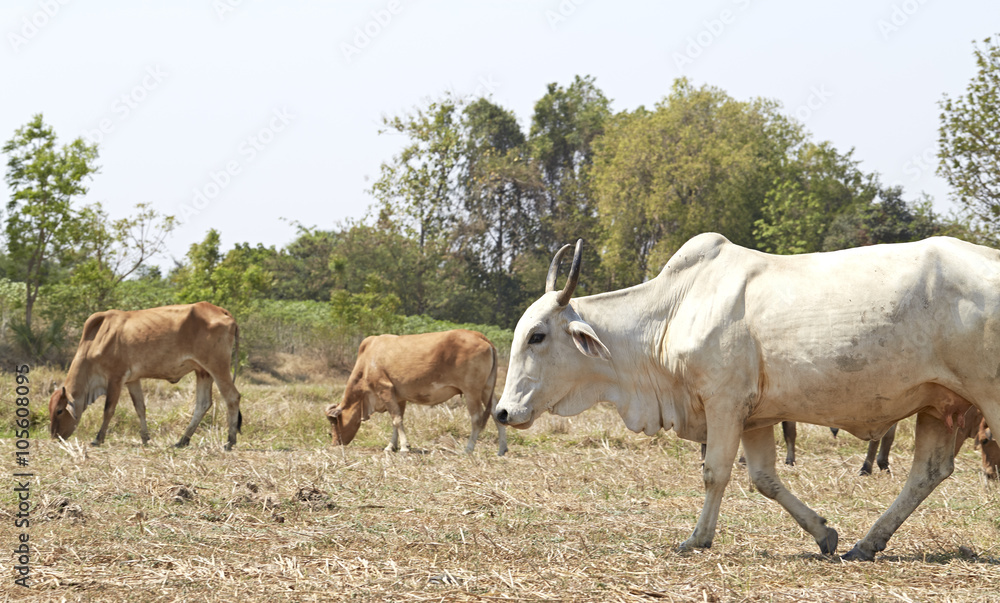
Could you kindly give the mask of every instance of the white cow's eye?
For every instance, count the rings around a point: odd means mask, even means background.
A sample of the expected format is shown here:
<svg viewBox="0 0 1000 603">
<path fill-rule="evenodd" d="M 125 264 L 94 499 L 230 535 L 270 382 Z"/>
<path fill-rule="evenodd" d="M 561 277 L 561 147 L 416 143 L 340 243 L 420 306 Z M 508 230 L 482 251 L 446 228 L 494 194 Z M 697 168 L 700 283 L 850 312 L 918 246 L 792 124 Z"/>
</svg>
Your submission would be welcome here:
<svg viewBox="0 0 1000 603">
<path fill-rule="evenodd" d="M 545 337 L 545 333 L 533 333 L 530 337 L 527 344 L 537 344 L 543 341 Z"/>
</svg>

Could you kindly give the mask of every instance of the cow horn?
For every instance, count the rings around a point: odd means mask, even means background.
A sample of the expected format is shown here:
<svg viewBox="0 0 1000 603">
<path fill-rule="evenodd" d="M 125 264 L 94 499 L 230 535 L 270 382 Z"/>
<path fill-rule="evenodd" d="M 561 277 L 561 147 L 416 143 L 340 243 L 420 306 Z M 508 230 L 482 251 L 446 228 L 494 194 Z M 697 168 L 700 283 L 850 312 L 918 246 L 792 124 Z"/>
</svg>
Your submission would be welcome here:
<svg viewBox="0 0 1000 603">
<path fill-rule="evenodd" d="M 567 250 L 571 249 L 571 245 L 567 244 L 557 251 L 551 263 L 547 274 L 545 292 L 548 293 L 556 290 L 556 284 L 558 272 L 562 258 Z"/>
<path fill-rule="evenodd" d="M 567 306 L 578 284 L 580 274 L 582 255 L 582 239 L 578 239 L 575 249 L 573 262 L 566 282 L 563 289 L 559 294 L 557 298 L 557 303 L 562 307 Z"/>
</svg>

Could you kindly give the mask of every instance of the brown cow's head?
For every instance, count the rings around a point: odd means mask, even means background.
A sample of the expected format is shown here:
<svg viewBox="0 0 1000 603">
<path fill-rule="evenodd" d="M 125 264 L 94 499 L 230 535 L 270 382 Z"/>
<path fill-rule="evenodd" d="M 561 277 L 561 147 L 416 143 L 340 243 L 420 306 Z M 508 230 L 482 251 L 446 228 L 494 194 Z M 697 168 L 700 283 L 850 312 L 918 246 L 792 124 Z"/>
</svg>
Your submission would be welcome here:
<svg viewBox="0 0 1000 603">
<path fill-rule="evenodd" d="M 325 414 L 330 423 L 330 431 L 332 439 L 332 445 L 348 445 L 355 437 L 362 421 L 364 413 L 363 403 L 350 404 L 346 396 L 342 404 L 331 404 L 325 410 Z"/>
<path fill-rule="evenodd" d="M 49 405 L 50 423 L 50 434 L 52 438 L 61 437 L 65 439 L 69 438 L 74 431 L 78 423 L 79 418 L 73 403 L 69 399 L 65 387 L 61 387 L 54 391 L 50 399 Z"/>
<path fill-rule="evenodd" d="M 977 441 L 981 448 L 983 460 L 983 470 L 988 479 L 996 480 L 1000 479 L 1000 443 L 994 437 L 984 418 L 980 425 L 977 437 Z"/>
</svg>

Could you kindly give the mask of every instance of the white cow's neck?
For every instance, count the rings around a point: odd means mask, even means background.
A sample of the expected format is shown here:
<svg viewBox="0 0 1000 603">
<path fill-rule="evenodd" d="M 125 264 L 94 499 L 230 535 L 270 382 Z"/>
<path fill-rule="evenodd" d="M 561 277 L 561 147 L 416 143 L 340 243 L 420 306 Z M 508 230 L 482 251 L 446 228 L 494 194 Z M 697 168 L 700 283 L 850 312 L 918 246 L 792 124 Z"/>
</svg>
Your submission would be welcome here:
<svg viewBox="0 0 1000 603">
<path fill-rule="evenodd" d="M 683 409 L 685 401 L 675 400 L 678 388 L 669 386 L 667 382 L 672 381 L 665 350 L 667 328 L 681 291 L 671 291 L 660 278 L 622 290 L 573 299 L 571 306 L 593 329 L 612 354 L 611 362 L 595 360 L 595 374 L 570 395 L 578 397 L 580 406 L 606 401 L 615 404 L 627 427 L 651 435 L 662 429 L 677 428 L 679 433 L 687 431 Z"/>
</svg>

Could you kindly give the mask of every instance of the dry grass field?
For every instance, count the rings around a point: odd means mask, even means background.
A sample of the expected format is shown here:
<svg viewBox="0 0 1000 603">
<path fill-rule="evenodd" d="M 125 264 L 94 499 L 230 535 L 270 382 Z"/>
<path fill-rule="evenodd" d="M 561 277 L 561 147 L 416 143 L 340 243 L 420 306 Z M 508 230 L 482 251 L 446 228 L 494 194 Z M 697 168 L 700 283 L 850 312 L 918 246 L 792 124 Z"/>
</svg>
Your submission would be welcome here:
<svg viewBox="0 0 1000 603">
<path fill-rule="evenodd" d="M 259 374 L 240 377 L 245 427 L 234 452 L 222 452 L 224 410 L 209 413 L 188 449 L 172 449 L 188 419 L 194 396 L 192 375 L 176 385 L 146 382 L 152 443 L 143 448 L 130 400 L 123 398 L 103 448 L 88 445 L 99 425 L 100 406 L 89 410 L 76 434 L 66 444 L 47 439 L 47 389 L 62 376 L 44 368 L 32 371 L 33 411 L 42 418 L 33 433 L 30 468 L 38 476 L 32 486 L 31 589 L 15 587 L 12 565 L 6 565 L 0 593 L 4 599 L 124 601 L 487 601 L 510 600 L 605 601 L 1000 601 L 1000 490 L 983 480 L 971 444 L 959 455 L 956 472 L 905 523 L 874 563 L 846 563 L 820 555 L 813 540 L 777 505 L 751 490 L 745 470 L 737 466 L 725 499 L 713 549 L 680 555 L 674 549 L 692 530 L 703 501 L 698 446 L 666 432 L 652 438 L 627 432 L 612 408 L 596 408 L 574 418 L 545 417 L 527 432 L 512 432 L 508 456 L 496 458 L 496 431 L 491 421 L 472 456 L 461 453 L 469 427 L 464 407 L 410 408 L 405 419 L 413 453 L 383 453 L 390 429 L 387 415 L 376 415 L 348 448 L 330 449 L 322 408 L 342 394 L 343 378 L 308 379 L 309 367 L 298 366 L 285 383 Z M 895 497 L 906 477 L 912 450 L 912 420 L 902 424 L 891 459 L 893 474 L 858 477 L 865 444 L 844 433 L 835 440 L 826 428 L 800 426 L 797 466 L 779 468 L 787 485 L 840 531 L 840 553 L 848 550 Z M 12 375 L 2 375 L 5 479 L 0 512 L 0 543 L 8 553 L 16 546 L 13 444 L 8 427 L 13 413 Z"/>
</svg>

